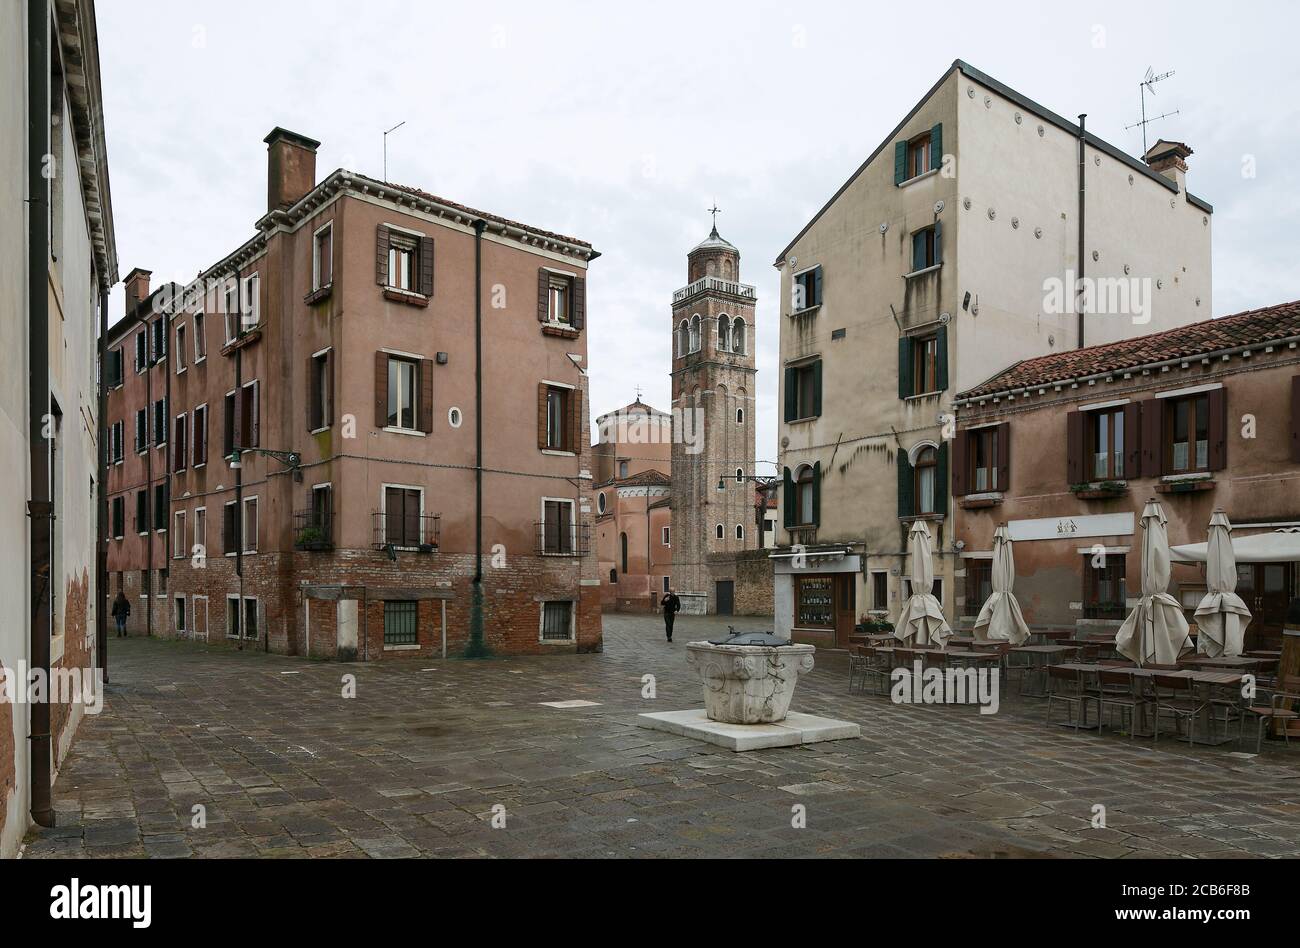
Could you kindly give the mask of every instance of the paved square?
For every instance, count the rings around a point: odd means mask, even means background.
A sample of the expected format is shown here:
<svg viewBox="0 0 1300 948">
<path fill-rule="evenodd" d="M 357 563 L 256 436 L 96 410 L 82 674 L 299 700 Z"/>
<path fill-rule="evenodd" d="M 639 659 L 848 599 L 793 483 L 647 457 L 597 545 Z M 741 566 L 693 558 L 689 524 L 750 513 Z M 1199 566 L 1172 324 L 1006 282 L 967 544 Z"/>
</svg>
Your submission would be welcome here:
<svg viewBox="0 0 1300 948">
<path fill-rule="evenodd" d="M 680 616 L 676 644 L 667 645 L 656 617 L 606 616 L 605 653 L 469 662 L 340 665 L 181 642 L 113 639 L 107 709 L 84 722 L 55 788 L 59 827 L 30 834 L 27 857 L 332 857 L 999 856 L 1300 856 L 1300 751 L 1267 745 L 1261 757 L 1241 756 L 1234 746 L 1195 749 L 1169 738 L 1157 745 L 1045 726 L 1041 701 L 1007 701 L 998 715 L 981 716 L 973 707 L 893 706 L 886 697 L 847 691 L 847 657 L 823 652 L 795 691 L 793 710 L 858 723 L 862 738 L 741 753 L 636 726 L 637 714 L 700 706 L 700 685 L 685 659 L 685 641 L 719 636 L 727 621 Z M 1094 806 L 1105 806 L 1105 828 L 1093 828 Z M 348 675 L 356 677 L 356 698 L 342 698 Z M 555 710 L 542 703 L 576 701 L 594 704 Z M 806 809 L 806 828 L 794 829 L 799 805 Z M 763 623 L 732 619 L 741 628 Z"/>
</svg>

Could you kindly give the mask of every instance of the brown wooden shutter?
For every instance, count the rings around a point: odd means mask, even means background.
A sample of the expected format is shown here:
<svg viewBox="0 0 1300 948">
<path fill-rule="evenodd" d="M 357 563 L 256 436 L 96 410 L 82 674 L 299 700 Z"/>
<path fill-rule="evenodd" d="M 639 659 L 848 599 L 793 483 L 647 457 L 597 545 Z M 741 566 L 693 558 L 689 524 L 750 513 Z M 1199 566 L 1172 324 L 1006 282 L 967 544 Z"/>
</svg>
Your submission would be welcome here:
<svg viewBox="0 0 1300 948">
<path fill-rule="evenodd" d="M 250 446 L 260 447 L 260 381 L 253 383 L 250 410 L 250 421 L 251 435 Z"/>
<path fill-rule="evenodd" d="M 538 306 L 537 317 L 540 322 L 547 322 L 549 309 L 549 272 L 544 268 L 539 268 L 538 273 Z"/>
<path fill-rule="evenodd" d="M 334 403 L 336 387 L 335 380 L 335 361 L 334 352 L 332 348 L 326 353 L 326 366 L 325 381 L 326 389 L 322 424 L 326 426 L 332 426 L 334 417 Z"/>
<path fill-rule="evenodd" d="M 433 432 L 433 361 L 428 359 L 421 359 L 418 366 L 419 380 L 419 398 L 417 426 L 421 432 L 429 433 Z"/>
<path fill-rule="evenodd" d="M 1125 478 L 1135 478 L 1140 476 L 1142 460 L 1141 405 L 1137 402 L 1130 402 L 1123 406 L 1124 442 L 1124 466 L 1123 470 Z"/>
<path fill-rule="evenodd" d="M 1208 391 L 1208 468 L 1212 471 L 1221 470 L 1227 467 L 1227 420 L 1226 391 L 1221 388 Z"/>
<path fill-rule="evenodd" d="M 566 449 L 578 454 L 582 451 L 582 392 L 576 388 L 570 392 L 569 405 L 569 437 Z"/>
<path fill-rule="evenodd" d="M 386 543 L 400 545 L 403 522 L 403 506 L 404 494 L 402 488 L 386 487 L 385 492 L 384 519 L 384 539 Z"/>
<path fill-rule="evenodd" d="M 952 492 L 954 497 L 964 496 L 970 492 L 967 483 L 968 454 L 969 442 L 972 432 L 962 430 L 957 432 L 956 436 L 953 441 L 953 460 L 951 476 Z"/>
<path fill-rule="evenodd" d="M 243 441 L 242 416 L 243 388 L 237 388 L 233 394 L 233 417 L 231 425 L 233 434 L 233 445 L 240 448 L 247 447 Z"/>
<path fill-rule="evenodd" d="M 1067 414 L 1066 450 L 1067 466 L 1067 484 L 1072 485 L 1085 482 L 1084 469 L 1084 414 L 1076 410 Z"/>
<path fill-rule="evenodd" d="M 375 355 L 374 384 L 375 417 L 374 419 L 376 428 L 382 429 L 387 425 L 388 407 L 387 403 L 388 385 L 388 354 L 382 351 L 377 351 Z"/>
<path fill-rule="evenodd" d="M 1160 399 L 1146 399 L 1142 404 L 1142 463 L 1141 476 L 1154 478 L 1162 476 L 1164 459 L 1163 429 L 1163 403 Z"/>
<path fill-rule="evenodd" d="M 1290 457 L 1293 462 L 1300 463 L 1300 374 L 1291 378 L 1291 426 Z"/>
<path fill-rule="evenodd" d="M 386 286 L 388 282 L 388 266 L 390 242 L 390 235 L 389 228 L 381 223 L 377 228 L 376 271 L 376 282 L 381 286 Z"/>
<path fill-rule="evenodd" d="M 996 459 L 997 471 L 997 490 L 1006 492 L 1010 487 L 1010 423 L 1001 423 L 997 429 L 997 455 Z"/>
<path fill-rule="evenodd" d="M 319 414 L 317 409 L 320 404 L 320 398 L 319 383 L 314 356 L 309 356 L 306 364 L 307 376 L 307 387 L 306 424 L 308 433 L 320 427 Z"/>
<path fill-rule="evenodd" d="M 426 235 L 419 240 L 419 292 L 426 296 L 432 296 L 434 283 L 434 240 Z"/>
<path fill-rule="evenodd" d="M 584 328 L 585 320 L 585 279 L 581 277 L 574 277 L 572 284 L 572 291 L 571 324 L 574 329 L 580 330 Z"/>
<path fill-rule="evenodd" d="M 537 433 L 539 450 L 548 448 L 547 427 L 548 387 L 545 383 L 539 383 L 538 388 L 537 417 Z"/>
</svg>

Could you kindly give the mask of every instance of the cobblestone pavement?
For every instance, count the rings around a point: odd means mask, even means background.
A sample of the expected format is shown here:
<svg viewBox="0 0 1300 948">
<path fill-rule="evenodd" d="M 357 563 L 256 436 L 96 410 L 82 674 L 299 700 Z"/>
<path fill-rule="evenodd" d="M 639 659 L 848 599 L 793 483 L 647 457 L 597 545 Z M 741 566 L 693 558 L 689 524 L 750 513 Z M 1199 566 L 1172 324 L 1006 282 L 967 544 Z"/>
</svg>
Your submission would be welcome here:
<svg viewBox="0 0 1300 948">
<path fill-rule="evenodd" d="M 682 616 L 675 645 L 666 644 L 656 617 L 606 616 L 605 653 L 473 662 L 404 661 L 342 666 L 173 641 L 113 640 L 107 708 L 84 722 L 55 788 L 59 827 L 30 834 L 26 857 L 781 856 L 915 857 L 1026 856 L 1294 856 L 1300 853 L 1300 752 L 1270 748 L 1259 758 L 1162 739 L 1158 746 L 1045 726 L 1040 701 L 982 717 L 971 707 L 894 706 L 884 697 L 846 691 L 846 657 L 824 652 L 795 693 L 794 709 L 859 722 L 863 739 L 739 754 L 635 725 L 636 712 L 699 707 L 699 684 L 685 662 L 685 640 L 717 636 L 726 622 Z M 657 700 L 641 698 L 645 674 L 656 675 Z M 356 675 L 356 698 L 342 698 L 344 675 Z M 794 805 L 805 805 L 807 828 L 792 828 Z M 578 699 L 595 705 L 558 709 L 540 703 Z M 1106 828 L 1092 828 L 1093 806 L 1105 806 Z M 206 828 L 192 826 L 196 805 L 206 809 Z M 491 825 L 496 807 L 504 807 L 505 828 Z"/>
</svg>

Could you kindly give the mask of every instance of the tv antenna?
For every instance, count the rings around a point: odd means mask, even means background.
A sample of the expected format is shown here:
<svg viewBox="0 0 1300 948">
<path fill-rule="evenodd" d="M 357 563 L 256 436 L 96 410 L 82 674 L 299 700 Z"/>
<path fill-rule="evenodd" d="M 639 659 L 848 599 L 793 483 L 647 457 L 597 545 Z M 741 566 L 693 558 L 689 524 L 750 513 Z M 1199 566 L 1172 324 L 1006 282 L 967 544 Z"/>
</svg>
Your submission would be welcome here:
<svg viewBox="0 0 1300 948">
<path fill-rule="evenodd" d="M 387 136 L 405 124 L 405 119 L 383 133 L 383 181 L 388 182 L 387 169 Z"/>
<path fill-rule="evenodd" d="M 1155 84 L 1174 75 L 1176 71 L 1172 70 L 1159 75 L 1154 74 L 1153 68 L 1149 67 L 1140 85 L 1141 113 L 1142 117 L 1140 122 L 1126 126 L 1126 130 L 1141 127 L 1143 136 L 1143 156 L 1148 151 L 1147 136 L 1147 126 L 1153 122 L 1179 114 L 1180 110 L 1175 110 L 1156 116 L 1148 118 L 1146 113 L 1145 98 L 1148 93 L 1155 95 Z"/>
</svg>

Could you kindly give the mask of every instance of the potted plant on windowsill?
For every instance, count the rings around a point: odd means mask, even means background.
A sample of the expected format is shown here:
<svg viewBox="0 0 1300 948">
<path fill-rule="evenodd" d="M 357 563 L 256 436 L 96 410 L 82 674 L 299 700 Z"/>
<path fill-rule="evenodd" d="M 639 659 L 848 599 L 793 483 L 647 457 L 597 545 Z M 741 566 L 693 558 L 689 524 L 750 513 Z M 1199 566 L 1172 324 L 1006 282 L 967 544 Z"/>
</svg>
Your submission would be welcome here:
<svg viewBox="0 0 1300 948">
<path fill-rule="evenodd" d="M 1127 483 L 1123 481 L 1111 480 L 1105 480 L 1098 482 L 1087 482 L 1070 485 L 1070 492 L 1080 499 L 1109 499 L 1123 496 L 1127 494 L 1129 490 Z"/>
<path fill-rule="evenodd" d="M 306 527 L 300 531 L 295 539 L 295 548 L 301 550 L 328 550 L 331 546 L 330 540 L 323 530 L 317 527 Z"/>
</svg>

